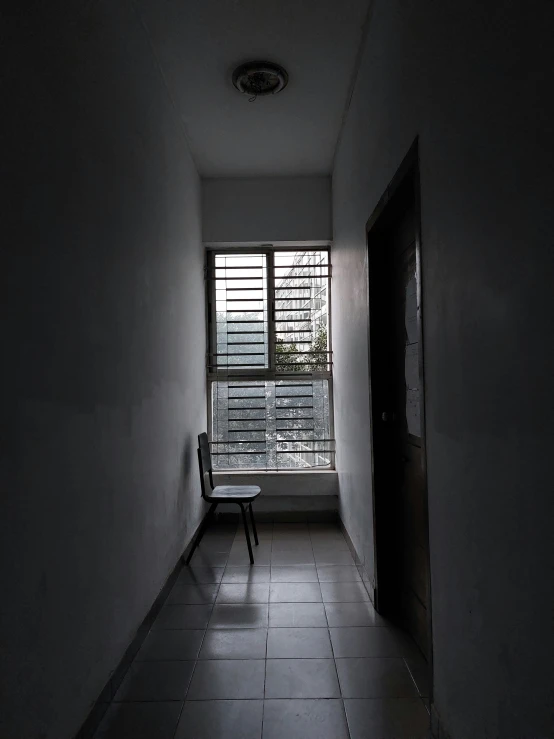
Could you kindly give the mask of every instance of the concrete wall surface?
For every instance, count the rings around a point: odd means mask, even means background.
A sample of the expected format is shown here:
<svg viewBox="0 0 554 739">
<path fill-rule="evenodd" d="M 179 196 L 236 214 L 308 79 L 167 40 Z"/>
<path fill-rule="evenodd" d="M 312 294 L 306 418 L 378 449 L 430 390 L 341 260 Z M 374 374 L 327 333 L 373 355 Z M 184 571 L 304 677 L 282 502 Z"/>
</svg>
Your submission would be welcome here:
<svg viewBox="0 0 554 739">
<path fill-rule="evenodd" d="M 424 337 L 434 664 L 435 707 L 451 739 L 544 739 L 554 735 L 552 687 L 554 587 L 554 502 L 551 465 L 553 437 L 554 317 L 551 294 L 554 277 L 554 172 L 552 108 L 546 91 L 554 89 L 553 4 L 544 0 L 531 3 L 375 0 L 354 95 L 336 157 L 333 179 L 333 325 L 335 425 L 342 519 L 371 576 L 373 571 L 368 355 L 367 262 L 365 224 L 416 136 L 420 144 L 422 223 Z"/>
<path fill-rule="evenodd" d="M 2 665 L 0 679 L 0 736 L 10 739 L 69 739 L 76 732 L 131 640 L 201 518 L 202 509 L 196 463 L 196 435 L 205 425 L 203 248 L 201 243 L 200 182 L 179 122 L 131 2 L 95 2 L 14 4 L 2 10 L 1 93 L 5 104 L 1 120 L 3 198 L 1 291 L 3 352 L 0 541 Z"/>
<path fill-rule="evenodd" d="M 277 514 L 292 514 L 291 519 L 300 512 L 307 515 L 328 511 L 336 512 L 338 508 L 338 476 L 335 470 L 320 470 L 307 472 L 289 471 L 272 472 L 260 471 L 236 472 L 214 472 L 214 485 L 258 485 L 262 492 L 255 502 L 253 507 L 256 515 Z M 218 506 L 217 513 L 240 513 L 237 504 L 225 504 Z"/>
<path fill-rule="evenodd" d="M 304 472 L 287 471 L 273 472 L 258 471 L 238 472 L 214 472 L 214 485 L 258 485 L 261 489 L 261 497 L 286 496 L 338 496 L 338 476 L 334 470 Z"/>
<path fill-rule="evenodd" d="M 220 242 L 261 243 L 310 241 L 329 241 L 332 235 L 331 214 L 331 178 L 320 177 L 282 177 L 206 179 L 202 181 L 203 208 L 203 240 L 208 243 Z"/>
</svg>

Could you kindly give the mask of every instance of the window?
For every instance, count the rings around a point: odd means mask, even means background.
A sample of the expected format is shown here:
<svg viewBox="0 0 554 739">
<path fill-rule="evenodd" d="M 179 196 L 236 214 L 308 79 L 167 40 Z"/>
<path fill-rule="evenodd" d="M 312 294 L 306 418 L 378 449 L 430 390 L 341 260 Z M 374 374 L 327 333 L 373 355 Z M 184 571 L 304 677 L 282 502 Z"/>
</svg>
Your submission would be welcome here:
<svg viewBox="0 0 554 739">
<path fill-rule="evenodd" d="M 253 251 L 208 252 L 208 371 L 210 434 L 215 469 L 261 469 L 266 470 L 326 468 L 334 467 L 334 447 L 332 429 L 332 370 L 329 323 L 330 297 L 330 266 L 328 250 L 286 250 L 266 248 Z"/>
</svg>

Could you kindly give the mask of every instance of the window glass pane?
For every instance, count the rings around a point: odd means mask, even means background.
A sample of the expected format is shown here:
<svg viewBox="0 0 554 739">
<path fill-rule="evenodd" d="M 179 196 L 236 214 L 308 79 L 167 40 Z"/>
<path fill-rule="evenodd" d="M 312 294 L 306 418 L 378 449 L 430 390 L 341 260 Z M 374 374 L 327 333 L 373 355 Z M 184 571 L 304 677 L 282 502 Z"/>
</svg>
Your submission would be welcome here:
<svg viewBox="0 0 554 739">
<path fill-rule="evenodd" d="M 214 275 L 215 287 L 215 340 L 216 346 L 212 348 L 212 363 L 211 370 L 226 368 L 245 369 L 268 368 L 268 306 L 266 256 L 262 254 L 232 254 L 216 254 Z"/>
<path fill-rule="evenodd" d="M 328 336 L 328 295 L 329 275 L 328 252 L 314 251 L 275 252 L 275 326 L 276 350 L 275 363 L 277 371 L 286 372 L 306 372 L 325 371 L 330 370 Z"/>
<path fill-rule="evenodd" d="M 216 381 L 212 383 L 212 450 L 215 469 L 308 469 L 314 467 L 329 467 L 334 465 L 334 446 L 330 438 L 329 380 L 325 379 L 306 379 L 297 380 L 253 381 Z"/>
</svg>

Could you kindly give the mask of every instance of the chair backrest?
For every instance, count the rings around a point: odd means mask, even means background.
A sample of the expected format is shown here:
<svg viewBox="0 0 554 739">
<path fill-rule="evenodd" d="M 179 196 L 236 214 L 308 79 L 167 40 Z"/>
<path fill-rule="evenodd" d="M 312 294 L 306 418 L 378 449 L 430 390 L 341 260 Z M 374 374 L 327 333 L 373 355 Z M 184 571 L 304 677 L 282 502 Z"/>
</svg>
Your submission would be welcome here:
<svg viewBox="0 0 554 739">
<path fill-rule="evenodd" d="M 206 492 L 205 490 L 204 475 L 207 474 L 209 475 L 210 484 L 212 489 L 214 488 L 212 469 L 213 471 L 209 442 L 206 431 L 198 435 L 198 440 L 199 446 L 198 451 L 202 496 L 205 497 Z"/>
</svg>

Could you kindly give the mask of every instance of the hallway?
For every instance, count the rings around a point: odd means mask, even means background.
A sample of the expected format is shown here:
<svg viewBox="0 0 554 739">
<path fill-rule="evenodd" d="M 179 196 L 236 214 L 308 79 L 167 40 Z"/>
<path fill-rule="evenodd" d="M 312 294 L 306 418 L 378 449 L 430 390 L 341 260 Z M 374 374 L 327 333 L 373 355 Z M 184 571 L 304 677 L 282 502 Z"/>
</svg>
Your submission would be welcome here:
<svg viewBox="0 0 554 739">
<path fill-rule="evenodd" d="M 255 566 L 250 568 L 242 527 L 219 524 L 207 532 L 189 567 L 183 567 L 177 581 L 95 735 L 96 739 L 277 739 L 423 739 L 428 736 L 429 717 L 426 707 L 425 663 L 411 640 L 384 620 L 373 609 L 341 530 L 333 523 L 259 524 L 260 545 L 255 550 Z"/>
<path fill-rule="evenodd" d="M 3 425 L 0 437 L 0 634 L 0 739 L 431 739 L 456 739 L 554 739 L 554 540 L 553 449 L 554 119 L 547 91 L 554 88 L 554 2 L 395 0 L 231 0 L 76 0 L 5 3 L 0 14 L 4 208 L 2 221 Z M 181 562 L 206 514 L 196 452 L 200 433 L 207 433 L 214 459 L 214 484 L 260 487 L 254 510 L 260 521 L 299 521 L 262 526 L 252 568 L 242 530 L 223 522 L 209 532 L 187 568 Z M 382 615 L 399 613 L 429 660 L 429 668 L 407 636 L 375 613 L 374 602 Z"/>
</svg>

